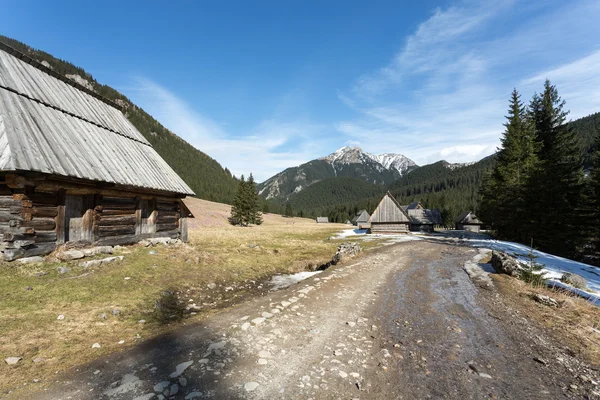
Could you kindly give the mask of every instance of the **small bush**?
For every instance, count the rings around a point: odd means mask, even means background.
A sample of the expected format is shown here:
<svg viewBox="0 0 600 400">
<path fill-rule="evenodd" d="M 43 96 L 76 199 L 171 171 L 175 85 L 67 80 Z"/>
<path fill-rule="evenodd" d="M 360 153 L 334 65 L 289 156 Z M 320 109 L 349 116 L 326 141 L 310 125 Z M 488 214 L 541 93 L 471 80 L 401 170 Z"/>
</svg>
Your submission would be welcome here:
<svg viewBox="0 0 600 400">
<path fill-rule="evenodd" d="M 519 278 L 524 281 L 534 286 L 544 286 L 546 282 L 547 278 L 545 278 L 546 273 L 541 271 L 545 265 L 535 262 L 535 260 L 537 257 L 533 252 L 533 240 L 532 238 L 530 249 L 528 256 L 529 261 L 519 270 Z"/>
<path fill-rule="evenodd" d="M 161 291 L 159 297 L 155 302 L 154 317 L 159 323 L 167 323 L 173 321 L 182 319 L 185 311 L 185 305 L 180 301 L 177 290 L 171 288 L 166 290 Z"/>
</svg>

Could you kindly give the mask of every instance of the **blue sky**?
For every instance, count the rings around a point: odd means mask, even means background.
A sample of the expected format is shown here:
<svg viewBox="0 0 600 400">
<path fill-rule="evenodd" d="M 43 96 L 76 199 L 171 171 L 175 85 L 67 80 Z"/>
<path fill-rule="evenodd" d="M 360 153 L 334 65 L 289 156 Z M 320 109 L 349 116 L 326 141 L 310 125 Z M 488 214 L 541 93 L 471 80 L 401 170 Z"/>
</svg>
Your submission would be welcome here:
<svg viewBox="0 0 600 400">
<path fill-rule="evenodd" d="M 83 67 L 99 81 L 117 88 L 169 128 L 237 174 L 253 172 L 259 182 L 284 169 L 330 153 L 345 145 L 358 145 L 370 153 L 398 152 L 423 165 L 443 158 L 451 162 L 474 161 L 492 153 L 498 145 L 510 92 L 516 86 L 526 102 L 548 77 L 557 86 L 574 119 L 600 110 L 600 2 L 583 0 L 563 1 L 427 1 L 415 2 L 381 1 L 358 2 L 346 1 L 243 1 L 97 2 L 4 0 L 2 4 L 3 23 L 0 32 Z"/>
</svg>

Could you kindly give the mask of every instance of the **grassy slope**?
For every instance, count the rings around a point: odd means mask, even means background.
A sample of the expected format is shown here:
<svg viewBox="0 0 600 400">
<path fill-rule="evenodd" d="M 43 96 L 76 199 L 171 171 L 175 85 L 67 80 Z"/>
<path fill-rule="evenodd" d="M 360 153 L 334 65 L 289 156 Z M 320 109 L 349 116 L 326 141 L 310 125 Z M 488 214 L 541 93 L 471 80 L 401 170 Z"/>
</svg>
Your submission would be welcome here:
<svg viewBox="0 0 600 400">
<path fill-rule="evenodd" d="M 41 62 L 44 61 L 48 62 L 54 71 L 64 75 L 69 74 L 77 74 L 89 81 L 93 86 L 95 91 L 105 97 L 122 105 L 124 114 L 152 145 L 155 149 L 195 192 L 198 197 L 210 200 L 230 203 L 233 198 L 237 183 L 228 170 L 223 168 L 218 162 L 194 147 L 164 127 L 142 109 L 133 104 L 127 97 L 110 87 L 99 83 L 88 73 L 83 69 L 40 50 L 34 49 L 21 42 L 0 35 L 0 40 L 19 51 Z"/>
</svg>

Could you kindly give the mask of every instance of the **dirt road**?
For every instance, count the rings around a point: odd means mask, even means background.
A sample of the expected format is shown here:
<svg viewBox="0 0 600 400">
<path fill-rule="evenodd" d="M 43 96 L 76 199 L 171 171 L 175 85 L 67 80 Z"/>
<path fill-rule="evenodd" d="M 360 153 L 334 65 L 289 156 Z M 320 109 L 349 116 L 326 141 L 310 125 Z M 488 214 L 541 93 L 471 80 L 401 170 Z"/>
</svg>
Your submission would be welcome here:
<svg viewBox="0 0 600 400">
<path fill-rule="evenodd" d="M 569 359 L 558 362 L 557 358 L 569 357 L 550 345 L 542 332 L 504 306 L 493 289 L 482 289 L 472 283 L 461 267 L 477 253 L 466 247 L 421 241 L 388 246 L 341 266 L 335 267 L 295 286 L 233 308 L 208 319 L 202 324 L 185 327 L 176 333 L 145 344 L 126 353 L 100 360 L 73 373 L 38 395 L 38 399 L 238 399 L 424 399 L 429 398 L 478 399 L 488 398 L 517 399 L 581 398 L 586 389 L 575 383 L 575 372 L 569 372 Z"/>
</svg>

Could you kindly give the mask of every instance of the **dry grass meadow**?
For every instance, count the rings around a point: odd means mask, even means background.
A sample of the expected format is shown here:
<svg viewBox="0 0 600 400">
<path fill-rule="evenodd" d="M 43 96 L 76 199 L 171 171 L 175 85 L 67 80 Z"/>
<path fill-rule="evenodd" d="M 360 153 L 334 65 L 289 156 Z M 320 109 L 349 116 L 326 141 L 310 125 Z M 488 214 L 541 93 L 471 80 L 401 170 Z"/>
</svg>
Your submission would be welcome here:
<svg viewBox="0 0 600 400">
<path fill-rule="evenodd" d="M 335 224 L 318 224 L 312 220 L 296 218 L 290 219 L 275 215 L 265 215 L 263 225 L 244 228 L 231 226 L 227 222 L 229 206 L 190 198 L 186 202 L 197 218 L 190 223 L 190 243 L 186 245 L 143 247 L 138 245 L 121 249 L 116 253 L 126 256 L 123 262 L 85 270 L 77 262 L 30 265 L 3 263 L 0 268 L 0 393 L 33 384 L 34 379 L 47 384 L 55 375 L 109 353 L 122 350 L 171 329 L 200 320 L 211 312 L 264 290 L 264 282 L 273 274 L 297 272 L 306 269 L 308 265 L 326 262 L 333 256 L 340 241 L 327 239 L 348 226 Z M 168 289 L 176 290 L 199 307 L 198 313 L 183 320 L 164 324 L 154 319 L 154 305 L 161 292 Z M 24 358 L 15 366 L 9 366 L 2 360 L 15 356 Z M 70 271 L 64 274 L 57 273 L 58 266 L 68 266 Z M 92 350 L 93 343 L 99 343 L 101 347 Z"/>
</svg>

